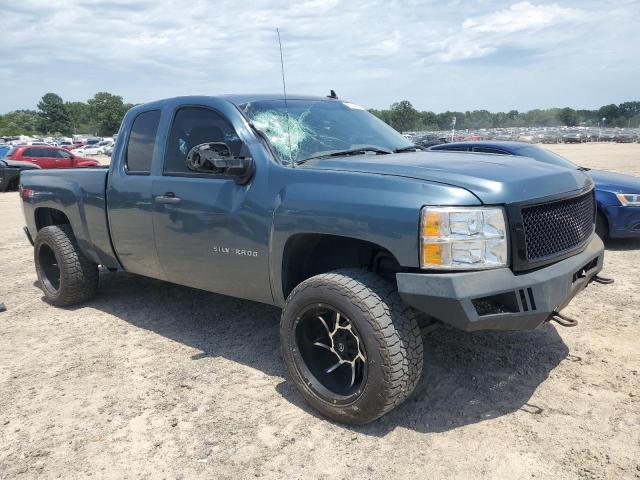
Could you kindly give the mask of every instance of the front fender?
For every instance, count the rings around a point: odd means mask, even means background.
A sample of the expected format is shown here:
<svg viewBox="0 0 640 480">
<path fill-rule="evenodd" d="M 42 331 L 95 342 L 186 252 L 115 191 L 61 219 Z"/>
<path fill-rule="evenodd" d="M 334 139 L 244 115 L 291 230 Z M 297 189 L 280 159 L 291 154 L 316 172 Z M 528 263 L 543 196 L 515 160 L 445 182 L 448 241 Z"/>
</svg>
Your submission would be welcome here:
<svg viewBox="0 0 640 480">
<path fill-rule="evenodd" d="M 351 238 L 365 241 L 378 245 L 392 253 L 402 267 L 419 268 L 419 220 L 421 207 L 425 205 L 449 205 L 466 206 L 481 205 L 480 201 L 468 191 L 458 187 L 387 175 L 366 174 L 354 172 L 339 172 L 301 168 L 278 167 L 272 176 L 272 184 L 284 184 L 276 195 L 270 249 L 270 267 L 275 304 L 283 305 L 285 299 L 282 288 L 282 266 L 285 246 L 289 238 L 297 234 L 324 234 Z M 279 174 L 288 176 L 286 183 L 278 180 Z"/>
</svg>

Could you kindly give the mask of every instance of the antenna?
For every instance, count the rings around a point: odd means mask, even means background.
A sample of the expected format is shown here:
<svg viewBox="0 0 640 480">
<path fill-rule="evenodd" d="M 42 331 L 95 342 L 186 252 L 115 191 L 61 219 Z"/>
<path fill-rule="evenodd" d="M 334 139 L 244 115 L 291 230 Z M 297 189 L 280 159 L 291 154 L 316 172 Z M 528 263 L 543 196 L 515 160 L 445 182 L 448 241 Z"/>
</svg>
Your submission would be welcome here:
<svg viewBox="0 0 640 480">
<path fill-rule="evenodd" d="M 287 127 L 287 131 L 289 151 L 289 155 L 291 167 L 295 169 L 295 164 L 292 155 L 291 140 L 289 122 L 288 106 L 286 88 L 284 69 L 283 57 L 281 40 L 279 30 L 279 28 L 276 28 L 279 46 L 280 54 L 281 67 L 283 88 L 285 105 L 285 111 Z"/>
</svg>

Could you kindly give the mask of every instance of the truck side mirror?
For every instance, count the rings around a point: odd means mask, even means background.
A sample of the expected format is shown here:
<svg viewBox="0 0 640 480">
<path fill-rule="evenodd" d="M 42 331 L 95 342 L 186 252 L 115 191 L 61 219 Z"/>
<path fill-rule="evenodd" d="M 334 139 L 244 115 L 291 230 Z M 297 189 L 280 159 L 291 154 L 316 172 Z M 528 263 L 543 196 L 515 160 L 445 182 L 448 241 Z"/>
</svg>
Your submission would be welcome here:
<svg viewBox="0 0 640 480">
<path fill-rule="evenodd" d="M 211 142 L 197 145 L 192 148 L 187 155 L 186 162 L 188 169 L 194 171 L 202 173 L 209 173 L 226 174 L 235 178 L 236 183 L 241 184 L 247 183 L 253 175 L 254 167 L 254 163 L 252 157 L 234 157 L 231 153 L 230 147 L 222 142 Z"/>
</svg>

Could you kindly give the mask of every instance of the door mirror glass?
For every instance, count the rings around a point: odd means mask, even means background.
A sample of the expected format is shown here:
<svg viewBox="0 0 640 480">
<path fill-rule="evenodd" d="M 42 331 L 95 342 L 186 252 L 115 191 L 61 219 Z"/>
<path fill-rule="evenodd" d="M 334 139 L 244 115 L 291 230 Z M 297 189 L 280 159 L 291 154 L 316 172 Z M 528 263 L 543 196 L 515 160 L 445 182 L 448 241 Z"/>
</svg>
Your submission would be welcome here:
<svg viewBox="0 0 640 480">
<path fill-rule="evenodd" d="M 247 157 L 236 157 L 232 155 L 231 150 L 227 144 L 222 142 L 210 142 L 197 145 L 188 152 L 186 159 L 187 168 L 192 171 L 203 173 L 225 174 L 235 177 L 236 183 L 241 184 L 247 183 L 253 174 L 254 166 L 253 158 Z"/>
</svg>

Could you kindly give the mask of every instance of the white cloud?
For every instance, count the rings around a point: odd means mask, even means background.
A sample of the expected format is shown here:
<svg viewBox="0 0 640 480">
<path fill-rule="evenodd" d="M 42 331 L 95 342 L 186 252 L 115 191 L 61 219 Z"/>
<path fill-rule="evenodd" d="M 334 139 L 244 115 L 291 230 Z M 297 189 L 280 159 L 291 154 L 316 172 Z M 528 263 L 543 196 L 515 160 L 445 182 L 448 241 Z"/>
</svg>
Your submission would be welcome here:
<svg viewBox="0 0 640 480">
<path fill-rule="evenodd" d="M 301 93 L 324 94 L 331 88 L 363 105 L 382 107 L 406 97 L 422 108 L 520 108 L 556 103 L 555 93 L 568 104 L 579 106 L 579 102 L 612 103 L 614 95 L 635 98 L 640 66 L 636 66 L 640 47 L 640 3 L 630 0 L 573 0 L 560 4 L 541 1 L 508 3 L 504 0 L 470 0 L 454 4 L 432 0 L 309 0 L 297 3 L 280 0 L 253 0 L 249 2 L 196 0 L 182 5 L 171 0 L 25 0 L 3 7 L 3 35 L 0 44 L 0 112 L 18 108 L 33 108 L 42 94 L 53 90 L 69 100 L 84 100 L 102 89 L 123 95 L 128 101 L 141 102 L 172 95 L 281 91 L 276 26 L 281 28 L 288 90 Z M 595 65 L 617 73 L 602 90 L 602 73 L 593 74 Z"/>
<path fill-rule="evenodd" d="M 447 38 L 439 42 L 442 50 L 436 54 L 436 58 L 444 62 L 458 61 L 487 56 L 494 53 L 504 46 L 513 47 L 517 49 L 538 48 L 547 46 L 556 42 L 559 36 L 565 36 L 567 32 L 553 31 L 553 28 L 571 22 L 574 28 L 587 17 L 586 13 L 579 9 L 562 7 L 556 4 L 544 5 L 535 5 L 527 1 L 514 4 L 508 8 L 466 19 L 459 29 L 450 34 Z M 548 29 L 545 35 L 539 32 L 544 29 Z"/>
<path fill-rule="evenodd" d="M 546 5 L 534 5 L 529 2 L 523 1 L 512 5 L 506 9 L 478 17 L 466 19 L 462 26 L 463 30 L 481 33 L 513 33 L 528 30 L 538 29 L 581 18 L 584 14 L 581 10 L 570 8 L 563 8 L 556 4 Z"/>
</svg>

